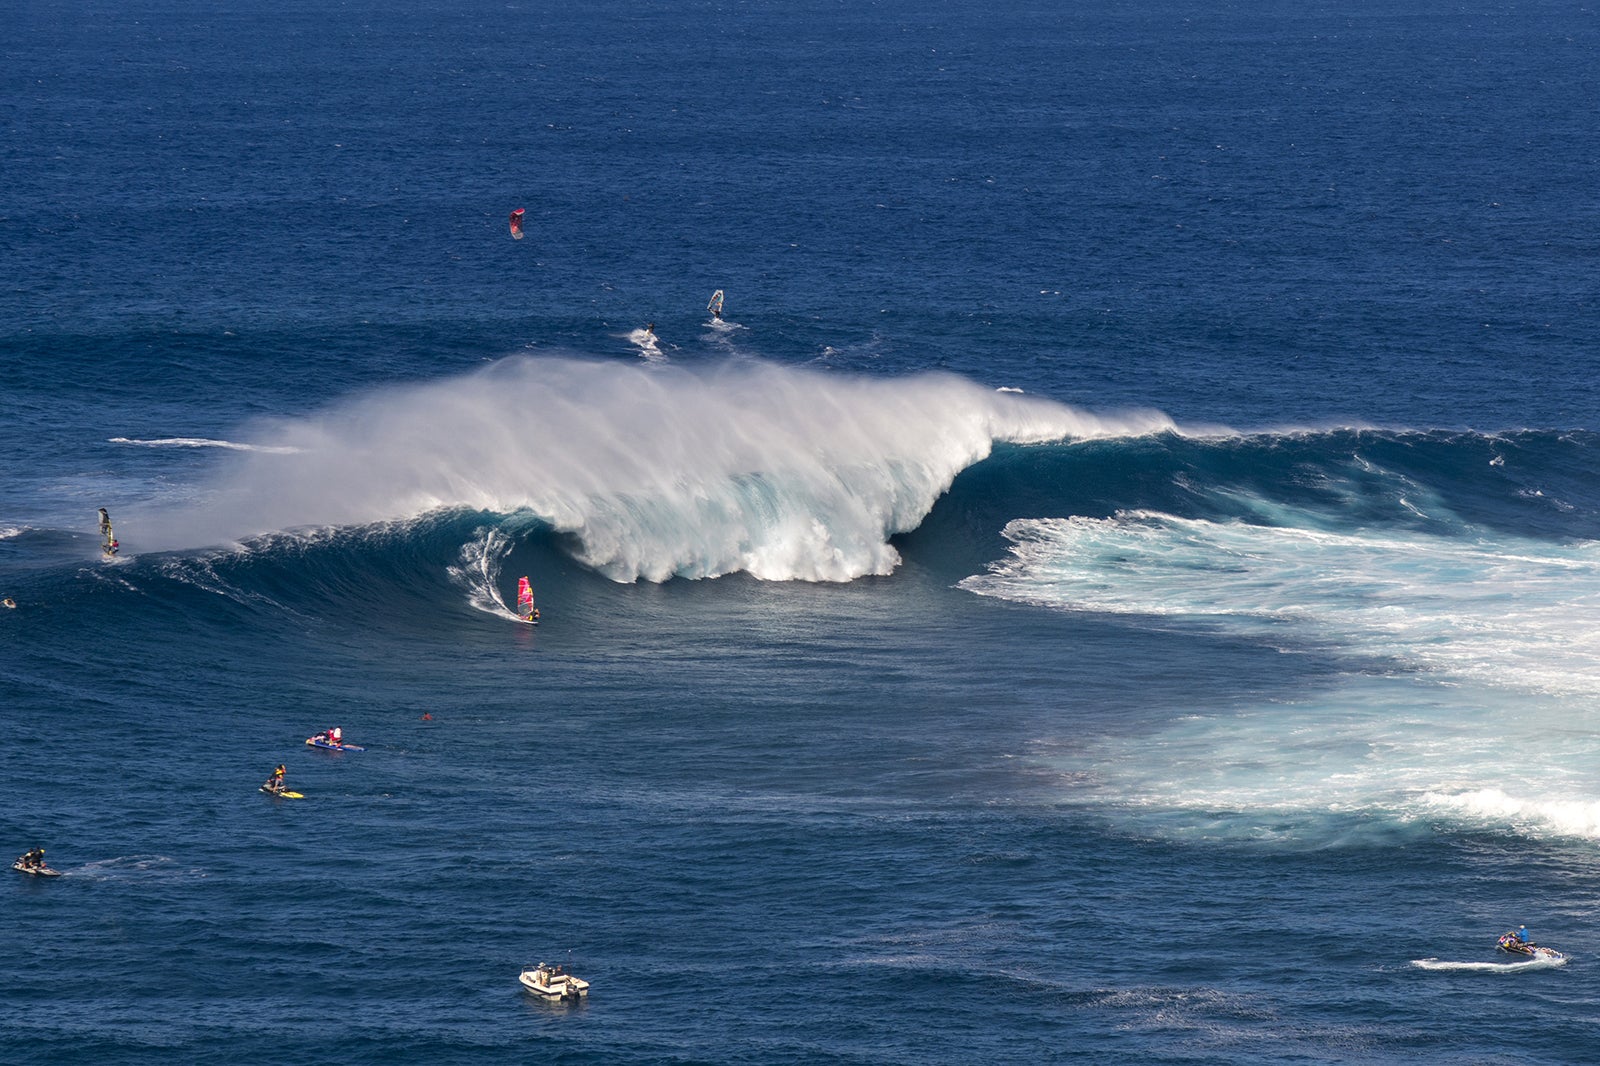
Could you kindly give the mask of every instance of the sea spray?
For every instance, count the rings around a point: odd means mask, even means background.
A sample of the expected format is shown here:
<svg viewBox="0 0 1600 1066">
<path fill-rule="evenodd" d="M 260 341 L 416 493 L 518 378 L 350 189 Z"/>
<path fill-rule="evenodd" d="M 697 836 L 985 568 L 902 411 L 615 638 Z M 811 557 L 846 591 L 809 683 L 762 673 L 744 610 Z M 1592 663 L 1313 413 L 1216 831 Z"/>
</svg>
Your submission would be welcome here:
<svg viewBox="0 0 1600 1066">
<path fill-rule="evenodd" d="M 1152 411 L 1102 418 L 1044 399 L 999 392 L 951 375 L 927 374 L 889 380 L 859 378 L 742 360 L 696 369 L 517 356 L 473 374 L 351 398 L 313 416 L 257 426 L 242 436 L 261 442 L 260 450 L 227 456 L 200 506 L 150 519 L 145 528 L 174 548 L 314 525 L 356 525 L 457 507 L 505 515 L 527 512 L 570 538 L 578 560 L 617 581 L 713 576 L 742 570 L 762 579 L 839 581 L 892 571 L 900 559 L 888 538 L 917 526 L 959 472 L 988 455 L 994 441 L 1028 442 L 1150 432 L 1171 428 L 1171 421 Z"/>
</svg>

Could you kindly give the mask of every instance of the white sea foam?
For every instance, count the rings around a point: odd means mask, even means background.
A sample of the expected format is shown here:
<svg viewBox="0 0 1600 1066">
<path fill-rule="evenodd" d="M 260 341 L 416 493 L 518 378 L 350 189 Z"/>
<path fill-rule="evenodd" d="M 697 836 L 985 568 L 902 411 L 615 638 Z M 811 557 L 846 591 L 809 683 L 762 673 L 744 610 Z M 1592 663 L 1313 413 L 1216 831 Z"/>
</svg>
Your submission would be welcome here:
<svg viewBox="0 0 1600 1066">
<path fill-rule="evenodd" d="M 1439 971 L 1494 973 L 1509 974 L 1564 966 L 1568 960 L 1563 958 L 1549 958 L 1500 963 L 1490 962 L 1450 961 L 1431 958 L 1412 960 L 1412 965 L 1421 969 Z"/>
<path fill-rule="evenodd" d="M 122 437 L 108 438 L 109 443 L 152 448 L 214 448 L 227 450 L 279 454 L 290 454 L 294 450 L 288 447 L 240 443 L 224 440 L 184 437 L 152 439 L 133 439 Z"/>
<path fill-rule="evenodd" d="M 467 589 L 469 605 L 478 610 L 497 615 L 509 620 L 521 621 L 521 617 L 507 607 L 499 588 L 502 564 L 515 545 L 514 540 L 504 532 L 491 528 L 482 530 L 477 537 L 462 548 L 459 563 L 449 568 L 450 574 Z"/>
<path fill-rule="evenodd" d="M 271 442 L 275 451 L 241 454 L 223 470 L 206 504 L 144 523 L 145 538 L 181 548 L 299 526 L 361 524 L 457 507 L 508 514 L 525 511 L 575 538 L 581 561 L 619 581 L 748 572 L 760 578 L 838 581 L 891 571 L 899 561 L 888 537 L 916 526 L 961 470 L 987 455 L 996 439 L 1021 442 L 1151 432 L 1172 426 L 1157 412 L 1103 418 L 1037 398 L 1003 394 L 947 374 L 872 380 L 742 360 L 698 371 L 674 366 L 515 356 L 468 376 L 369 395 L 314 416 L 257 428 L 250 437 Z"/>
<path fill-rule="evenodd" d="M 1007 527 L 1011 556 L 961 584 L 976 593 L 1058 609 L 1144 617 L 1151 626 L 1221 631 L 1273 648 L 1343 660 L 1345 672 L 1290 703 L 1270 702 L 1242 709 L 1189 708 L 1153 735 L 1102 738 L 1065 762 L 1086 795 L 1173 832 L 1255 836 L 1304 835 L 1310 820 L 1349 817 L 1385 826 L 1452 822 L 1528 834 L 1600 838 L 1600 738 L 1594 729 L 1600 682 L 1600 542 L 1541 543 L 1446 522 L 1453 535 L 1378 529 L 1330 532 L 1317 517 L 1280 510 L 1281 525 L 1209 522 L 1141 511 L 1111 517 L 1017 521 Z"/>
<path fill-rule="evenodd" d="M 641 357 L 650 362 L 660 362 L 665 361 L 667 357 L 660 349 L 659 338 L 651 329 L 639 328 L 631 331 L 627 335 L 627 339 L 638 351 Z"/>
<path fill-rule="evenodd" d="M 1486 685 L 1560 695 L 1600 695 L 1600 541 L 1558 544 L 1484 535 L 1469 539 L 1403 531 L 1361 530 L 1342 534 L 1314 528 L 1312 517 L 1293 527 L 1211 522 L 1146 512 L 1127 512 L 1108 519 L 1071 518 L 1016 521 L 1006 526 L 1012 556 L 962 586 L 986 595 L 1075 609 L 1183 617 L 1265 637 L 1285 631 L 1377 657 L 1397 657 L 1413 670 L 1445 673 Z"/>
</svg>

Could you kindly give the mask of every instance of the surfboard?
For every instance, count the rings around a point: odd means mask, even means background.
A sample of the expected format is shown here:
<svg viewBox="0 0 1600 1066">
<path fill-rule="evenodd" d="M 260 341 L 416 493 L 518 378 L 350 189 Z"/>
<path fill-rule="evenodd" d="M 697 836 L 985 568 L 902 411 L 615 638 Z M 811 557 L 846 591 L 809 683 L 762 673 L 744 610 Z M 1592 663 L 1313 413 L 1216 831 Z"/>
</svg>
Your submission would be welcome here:
<svg viewBox="0 0 1600 1066">
<path fill-rule="evenodd" d="M 303 794 L 296 791 L 288 791 L 274 792 L 263 786 L 258 790 L 262 793 L 277 798 L 286 798 L 295 799 L 304 798 Z"/>
</svg>

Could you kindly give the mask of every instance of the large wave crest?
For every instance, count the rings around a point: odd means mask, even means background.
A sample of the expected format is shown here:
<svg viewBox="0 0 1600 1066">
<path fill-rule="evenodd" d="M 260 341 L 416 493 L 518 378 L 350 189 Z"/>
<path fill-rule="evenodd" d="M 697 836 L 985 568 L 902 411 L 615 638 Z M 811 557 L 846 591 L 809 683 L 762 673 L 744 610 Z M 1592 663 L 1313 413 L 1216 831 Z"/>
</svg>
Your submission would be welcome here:
<svg viewBox="0 0 1600 1066">
<path fill-rule="evenodd" d="M 995 441 L 1026 442 L 1142 433 L 1171 428 L 1170 419 L 1151 411 L 1103 418 L 1043 399 L 998 392 L 948 374 L 870 380 L 745 360 L 697 369 L 514 356 L 468 376 L 389 390 L 343 402 L 317 415 L 257 427 L 261 449 L 231 457 L 200 504 L 167 516 L 161 536 L 173 548 L 215 543 L 275 530 L 404 519 L 446 507 L 534 516 L 570 537 L 578 560 L 617 581 L 713 576 L 742 570 L 762 579 L 839 581 L 892 571 L 900 558 L 888 539 L 917 525 L 960 471 L 987 456 Z"/>
</svg>

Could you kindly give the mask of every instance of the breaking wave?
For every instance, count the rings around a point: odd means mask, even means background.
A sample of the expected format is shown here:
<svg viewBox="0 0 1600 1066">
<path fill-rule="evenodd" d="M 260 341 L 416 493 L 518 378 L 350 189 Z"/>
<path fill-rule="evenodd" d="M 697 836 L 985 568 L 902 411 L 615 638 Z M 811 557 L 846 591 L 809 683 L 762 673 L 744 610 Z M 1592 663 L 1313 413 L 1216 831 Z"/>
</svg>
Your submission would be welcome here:
<svg viewBox="0 0 1600 1066">
<path fill-rule="evenodd" d="M 473 375 L 368 395 L 310 417 L 254 426 L 247 436 L 265 443 L 225 464 L 200 504 L 147 518 L 145 539 L 180 549 L 306 526 L 358 525 L 453 509 L 532 516 L 569 539 L 577 560 L 616 581 L 714 576 L 739 571 L 770 580 L 842 581 L 892 571 L 901 559 L 889 539 L 918 525 L 960 472 L 988 456 L 996 441 L 1028 442 L 1148 433 L 1171 428 L 1170 419 L 1150 411 L 1105 418 L 1041 399 L 996 392 L 952 375 L 928 375 L 890 380 L 857 378 L 740 360 L 706 370 L 514 356 Z"/>
</svg>

